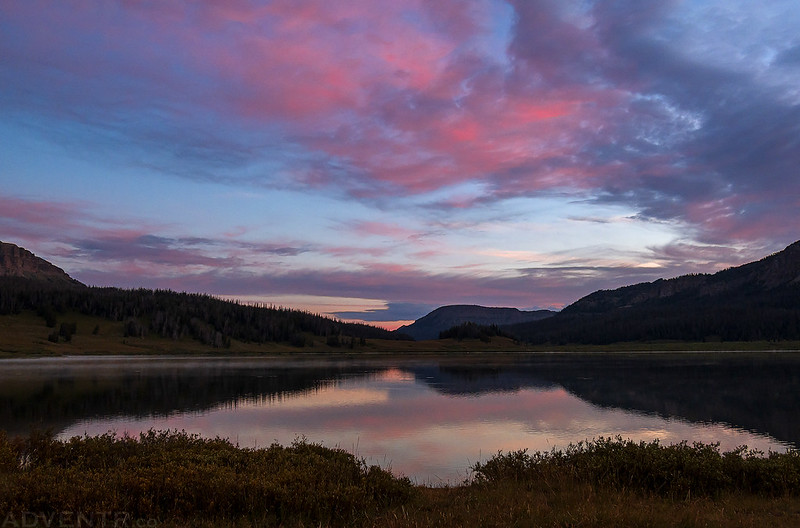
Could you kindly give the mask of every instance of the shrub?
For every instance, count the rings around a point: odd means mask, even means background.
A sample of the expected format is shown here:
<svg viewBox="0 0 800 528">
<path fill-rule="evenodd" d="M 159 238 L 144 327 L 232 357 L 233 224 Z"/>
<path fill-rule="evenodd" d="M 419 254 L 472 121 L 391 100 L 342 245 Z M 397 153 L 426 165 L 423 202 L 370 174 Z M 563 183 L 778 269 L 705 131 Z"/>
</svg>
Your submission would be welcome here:
<svg viewBox="0 0 800 528">
<path fill-rule="evenodd" d="M 377 466 L 369 467 L 350 453 L 299 440 L 287 448 L 276 444 L 264 449 L 241 449 L 222 439 L 204 439 L 184 432 L 150 431 L 136 439 L 126 436 L 119 438 L 111 434 L 58 441 L 46 433 L 36 433 L 23 440 L 12 441 L 0 434 L 0 511 L 123 511 L 139 517 L 170 519 L 259 517 L 275 524 L 300 521 L 315 524 L 349 524 L 356 516 L 409 500 L 413 487 L 408 479 L 399 479 Z"/>
<path fill-rule="evenodd" d="M 618 437 L 571 444 L 564 450 L 530 454 L 525 451 L 499 453 L 487 461 L 473 465 L 473 483 L 480 485 L 509 481 L 531 483 L 556 474 L 617 489 L 651 493 L 670 497 L 713 496 L 725 491 L 738 491 L 769 495 L 800 494 L 800 453 L 793 451 L 785 453 L 770 453 L 765 458 L 760 451 L 748 450 L 745 445 L 729 452 L 719 453 L 719 444 L 681 443 L 663 447 L 658 441 L 636 442 Z"/>
</svg>

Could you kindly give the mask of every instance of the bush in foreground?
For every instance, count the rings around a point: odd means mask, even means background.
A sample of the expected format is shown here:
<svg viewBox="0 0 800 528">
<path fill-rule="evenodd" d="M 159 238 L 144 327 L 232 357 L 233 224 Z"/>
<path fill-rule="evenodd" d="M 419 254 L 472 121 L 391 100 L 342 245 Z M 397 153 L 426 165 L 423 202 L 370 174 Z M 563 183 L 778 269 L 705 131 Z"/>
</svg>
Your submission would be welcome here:
<svg viewBox="0 0 800 528">
<path fill-rule="evenodd" d="M 800 525 L 800 456 L 797 452 L 764 454 L 742 448 L 721 454 L 717 445 L 683 443 L 671 446 L 619 439 L 601 439 L 543 453 L 511 452 L 474 465 L 472 478 L 461 486 L 419 487 L 376 466 L 368 466 L 349 453 L 300 440 L 287 447 L 276 445 L 261 449 L 243 449 L 221 439 L 204 439 L 184 433 L 151 431 L 135 438 L 106 435 L 60 441 L 45 433 L 11 440 L 0 431 L 0 517 L 2 526 L 193 526 L 212 527 L 287 526 L 375 526 L 390 527 L 427 526 L 757 526 L 794 527 Z M 111 520 L 91 516 L 97 512 L 112 512 Z M 76 515 L 86 515 L 89 521 L 79 525 Z M 127 515 L 120 524 L 113 512 Z"/>
<path fill-rule="evenodd" d="M 299 523 L 345 525 L 367 512 L 408 501 L 413 489 L 409 479 L 399 479 L 377 466 L 369 466 L 349 453 L 300 440 L 287 447 L 276 444 L 264 449 L 242 449 L 223 439 L 204 439 L 181 432 L 150 432 L 136 439 L 126 436 L 119 438 L 111 434 L 60 441 L 47 434 L 34 434 L 25 439 L 9 439 L 0 432 L 0 512 L 125 512 L 135 519 L 156 519 L 173 522 L 180 519 L 250 519 L 259 524 Z"/>
<path fill-rule="evenodd" d="M 511 481 L 524 485 L 540 484 L 566 478 L 611 487 L 618 490 L 649 493 L 674 498 L 697 496 L 716 496 L 723 492 L 739 492 L 772 496 L 800 494 L 800 452 L 770 453 L 766 456 L 762 452 L 741 447 L 729 452 L 720 453 L 718 444 L 682 443 L 666 446 L 660 444 L 658 440 L 650 442 L 636 442 L 616 437 L 572 444 L 565 449 L 528 454 L 525 450 L 498 454 L 484 463 L 477 463 L 473 467 L 475 485 L 488 485 Z"/>
</svg>

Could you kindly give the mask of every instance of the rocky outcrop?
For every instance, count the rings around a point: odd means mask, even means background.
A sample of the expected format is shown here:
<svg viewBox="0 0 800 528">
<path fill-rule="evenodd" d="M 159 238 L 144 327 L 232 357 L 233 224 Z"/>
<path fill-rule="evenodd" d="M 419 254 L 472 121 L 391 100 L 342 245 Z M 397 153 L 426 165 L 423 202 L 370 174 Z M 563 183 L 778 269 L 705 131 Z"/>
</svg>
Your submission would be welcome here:
<svg viewBox="0 0 800 528">
<path fill-rule="evenodd" d="M 66 285 L 81 286 L 81 283 L 71 278 L 66 272 L 27 250 L 11 243 L 0 242 L 0 277 L 13 277 L 34 280 L 54 285 Z"/>
</svg>

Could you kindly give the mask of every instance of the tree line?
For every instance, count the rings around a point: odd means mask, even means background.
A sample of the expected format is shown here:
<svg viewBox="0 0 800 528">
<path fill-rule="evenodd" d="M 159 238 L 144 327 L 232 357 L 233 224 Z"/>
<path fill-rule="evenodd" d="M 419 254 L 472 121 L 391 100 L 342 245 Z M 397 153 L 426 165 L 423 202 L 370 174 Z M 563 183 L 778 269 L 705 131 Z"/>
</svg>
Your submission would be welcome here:
<svg viewBox="0 0 800 528">
<path fill-rule="evenodd" d="M 466 339 L 478 339 L 484 342 L 490 342 L 492 337 L 513 337 L 495 324 L 489 325 L 482 325 L 472 322 L 465 322 L 452 327 L 439 333 L 439 339 L 455 339 L 459 341 Z"/>
<path fill-rule="evenodd" d="M 126 289 L 103 287 L 57 287 L 33 280 L 10 277 L 0 278 L 0 315 L 15 314 L 29 309 L 38 313 L 49 327 L 55 327 L 58 314 L 73 312 L 123 323 L 125 337 L 141 337 L 145 335 L 155 335 L 177 340 L 187 337 L 215 347 L 229 347 L 232 339 L 248 343 L 284 342 L 299 346 L 308 345 L 308 336 L 323 337 L 332 346 L 362 343 L 368 338 L 395 339 L 396 335 L 386 330 L 364 324 L 348 323 L 303 311 L 278 307 L 245 304 L 223 300 L 204 294 L 180 293 L 168 290 Z M 66 328 L 65 333 L 70 333 L 71 328 Z"/>
<path fill-rule="evenodd" d="M 563 312 L 544 321 L 512 326 L 503 329 L 522 340 L 536 344 L 609 344 L 628 341 L 650 341 L 667 340 L 705 342 L 710 341 L 767 341 L 800 340 L 800 287 L 792 287 L 752 296 L 744 296 L 733 292 L 703 298 L 653 299 L 634 306 L 617 308 L 602 312 Z"/>
</svg>

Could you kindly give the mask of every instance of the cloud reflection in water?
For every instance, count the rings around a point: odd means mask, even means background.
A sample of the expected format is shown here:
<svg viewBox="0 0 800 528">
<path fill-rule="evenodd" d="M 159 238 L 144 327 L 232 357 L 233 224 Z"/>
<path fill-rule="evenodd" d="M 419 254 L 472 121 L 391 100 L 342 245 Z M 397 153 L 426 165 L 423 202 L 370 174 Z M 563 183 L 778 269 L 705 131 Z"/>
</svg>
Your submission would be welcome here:
<svg viewBox="0 0 800 528">
<path fill-rule="evenodd" d="M 647 413 L 593 405 L 577 397 L 560 386 L 538 387 L 460 395 L 447 394 L 413 371 L 395 368 L 363 376 L 351 376 L 307 390 L 267 397 L 244 397 L 220 404 L 208 410 L 176 412 L 165 416 L 136 417 L 124 416 L 82 420 L 68 427 L 61 433 L 62 437 L 113 431 L 135 435 L 150 428 L 184 430 L 207 437 L 226 437 L 244 447 L 263 447 L 275 442 L 287 444 L 299 437 L 354 452 L 369 462 L 391 467 L 395 473 L 407 475 L 421 483 L 457 483 L 467 477 L 469 466 L 498 452 L 522 449 L 545 450 L 592 438 L 618 435 L 636 440 L 660 439 L 665 444 L 683 441 L 720 442 L 721 449 L 728 450 L 743 444 L 763 450 L 783 451 L 787 446 L 767 436 L 725 425 L 696 423 Z"/>
</svg>

